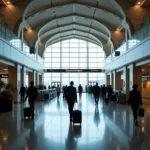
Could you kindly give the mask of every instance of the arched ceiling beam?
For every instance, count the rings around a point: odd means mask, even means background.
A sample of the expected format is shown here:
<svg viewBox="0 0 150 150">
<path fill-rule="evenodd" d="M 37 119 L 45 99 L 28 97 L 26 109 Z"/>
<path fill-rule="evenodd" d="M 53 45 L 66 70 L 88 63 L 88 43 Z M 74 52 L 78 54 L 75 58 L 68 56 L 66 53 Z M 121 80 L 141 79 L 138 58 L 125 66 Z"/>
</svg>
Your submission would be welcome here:
<svg viewBox="0 0 150 150">
<path fill-rule="evenodd" d="M 71 25 L 59 27 L 49 31 L 49 32 L 44 33 L 44 34 L 39 37 L 41 40 L 50 36 L 52 35 L 50 34 L 55 34 L 61 31 L 65 31 L 66 28 L 67 30 L 70 29 L 79 30 L 80 28 L 80 31 L 86 32 L 90 34 L 91 33 L 96 36 L 98 37 L 99 36 L 103 41 L 107 42 L 109 39 L 109 37 L 107 37 L 100 32 L 96 30 L 88 28 L 89 27 L 78 26 L 74 26 L 74 24 Z"/>
<path fill-rule="evenodd" d="M 103 40 L 97 37 L 97 36 L 91 33 L 80 31 L 82 30 L 72 29 L 71 30 L 67 30 L 62 32 L 60 32 L 56 34 L 54 34 L 46 38 L 42 41 L 41 40 L 42 44 L 46 44 L 42 42 L 44 41 L 51 40 L 51 39 L 56 37 L 56 36 L 60 36 L 61 38 L 61 34 L 67 34 L 69 32 L 78 32 L 82 34 L 87 34 L 85 35 L 86 37 L 93 36 L 91 37 L 95 38 L 96 41 L 96 38 L 98 42 L 103 43 L 100 41 Z M 88 36 L 88 35 L 89 35 L 90 36 Z M 59 37 L 57 37 L 57 38 L 58 38 Z M 104 44 L 102 44 L 102 45 L 103 45 Z"/>
<path fill-rule="evenodd" d="M 69 24 L 61 25 L 62 26 L 51 28 L 53 29 L 48 29 L 43 32 L 42 31 L 40 32 L 39 30 L 38 37 L 42 37 L 43 36 L 49 32 L 55 30 L 56 29 L 60 29 L 64 27 L 74 26 L 78 26 L 79 28 L 79 26 L 86 29 L 88 29 L 90 30 L 88 31 L 93 30 L 98 33 L 102 35 L 104 38 L 105 36 L 107 40 L 109 37 L 109 36 L 101 32 L 97 29 L 95 28 L 91 28 L 88 26 L 83 25 L 78 23 L 67 23 Z"/>
<path fill-rule="evenodd" d="M 39 36 L 42 31 L 46 32 L 44 31 L 47 30 L 51 30 L 50 28 L 46 29 L 46 28 L 51 26 L 51 23 L 52 25 L 55 21 L 57 27 L 61 26 L 56 23 L 59 22 L 63 19 L 65 20 L 70 18 L 71 20 L 72 18 L 72 22 L 71 23 L 77 24 L 81 25 L 79 24 L 83 25 L 84 22 L 85 26 L 88 26 L 89 26 L 94 29 L 98 30 L 104 34 L 109 37 L 111 36 L 111 34 L 110 30 L 106 27 L 100 22 L 96 20 L 89 18 L 79 15 L 75 15 L 71 16 L 73 15 L 69 15 L 65 17 L 61 17 L 56 19 L 56 18 L 53 20 L 47 21 L 39 26 L 41 26 L 41 29 L 39 31 Z M 88 25 L 88 22 L 86 25 L 86 20 L 90 21 L 90 24 Z M 79 21 L 79 20 L 83 20 L 83 23 Z M 85 22 L 84 20 L 85 18 Z M 92 22 L 92 26 L 91 24 Z M 78 23 L 79 22 L 81 23 Z"/>
<path fill-rule="evenodd" d="M 28 19 L 29 19 L 29 18 L 26 20 L 33 29 L 36 29 L 36 27 L 38 31 L 42 26 L 43 26 L 49 22 L 55 19 L 57 19 L 55 20 L 70 16 L 78 16 L 83 17 L 88 19 L 92 19 L 97 21 L 104 25 L 106 27 L 111 31 L 113 31 L 119 26 L 121 26 L 122 22 L 121 18 L 117 23 L 117 20 L 114 19 L 116 18 L 111 15 L 110 16 L 111 19 L 115 21 L 111 21 L 109 18 L 107 21 L 101 18 L 90 16 L 85 15 L 87 14 L 80 14 L 72 12 L 68 13 L 70 14 L 65 14 L 61 16 L 58 17 L 54 16 L 51 18 L 47 18 L 43 20 L 40 19 L 39 21 L 38 14 L 36 20 L 38 20 L 37 24 L 35 26 L 36 21 L 32 21 L 34 20 L 32 16 L 31 20 L 34 24 L 33 26 Z M 105 19 L 107 19 L 106 17 Z"/>
<path fill-rule="evenodd" d="M 85 3 L 84 4 L 82 3 L 77 2 L 75 3 L 69 2 L 71 3 L 61 4 L 57 4 L 57 6 L 50 5 L 46 5 L 48 6 L 42 8 L 41 6 L 38 10 L 37 10 L 29 14 L 27 14 L 27 8 L 25 11 L 23 15 L 24 18 L 26 19 L 35 15 L 42 12 L 47 11 L 50 9 L 54 9 L 63 7 L 69 5 L 79 5 L 83 7 L 83 6 L 86 7 L 94 9 L 97 9 L 103 12 L 108 13 L 118 18 L 122 19 L 126 16 L 125 15 L 122 9 L 121 8 L 122 7 L 118 7 L 118 9 L 120 9 L 120 14 L 118 14 L 113 11 L 109 10 L 109 12 L 106 8 L 102 7 L 104 8 L 100 8 L 97 4 L 97 7 L 92 6 Z"/>
<path fill-rule="evenodd" d="M 50 43 L 48 42 L 46 46 L 47 47 L 58 42 L 71 39 L 75 38 L 76 39 L 87 41 L 97 45 L 101 47 L 103 46 L 101 44 L 94 41 L 93 40 L 86 37 L 80 36 L 73 34 L 75 35 L 69 35 L 62 37 L 61 37 L 58 39 L 51 41 Z"/>
</svg>

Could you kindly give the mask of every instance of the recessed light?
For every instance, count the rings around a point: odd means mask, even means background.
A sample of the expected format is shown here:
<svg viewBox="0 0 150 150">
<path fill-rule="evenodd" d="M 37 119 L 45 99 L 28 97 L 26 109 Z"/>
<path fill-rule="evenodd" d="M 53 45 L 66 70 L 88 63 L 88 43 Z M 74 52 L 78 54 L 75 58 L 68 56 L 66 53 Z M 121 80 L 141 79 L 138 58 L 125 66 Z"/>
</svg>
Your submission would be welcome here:
<svg viewBox="0 0 150 150">
<path fill-rule="evenodd" d="M 9 0 L 8 2 L 7 0 L 7 4 L 10 4 Z"/>
<path fill-rule="evenodd" d="M 140 2 L 136 3 L 139 5 L 142 3 Z"/>
</svg>

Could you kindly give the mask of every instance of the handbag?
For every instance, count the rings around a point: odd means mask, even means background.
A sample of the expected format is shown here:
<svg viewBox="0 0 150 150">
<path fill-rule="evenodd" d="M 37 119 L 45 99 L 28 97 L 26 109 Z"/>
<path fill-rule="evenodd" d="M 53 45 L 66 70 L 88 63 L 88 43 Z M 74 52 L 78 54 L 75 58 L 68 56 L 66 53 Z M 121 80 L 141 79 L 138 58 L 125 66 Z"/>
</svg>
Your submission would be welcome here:
<svg viewBox="0 0 150 150">
<path fill-rule="evenodd" d="M 138 112 L 138 116 L 143 117 L 144 117 L 145 111 L 143 108 L 139 108 Z"/>
</svg>

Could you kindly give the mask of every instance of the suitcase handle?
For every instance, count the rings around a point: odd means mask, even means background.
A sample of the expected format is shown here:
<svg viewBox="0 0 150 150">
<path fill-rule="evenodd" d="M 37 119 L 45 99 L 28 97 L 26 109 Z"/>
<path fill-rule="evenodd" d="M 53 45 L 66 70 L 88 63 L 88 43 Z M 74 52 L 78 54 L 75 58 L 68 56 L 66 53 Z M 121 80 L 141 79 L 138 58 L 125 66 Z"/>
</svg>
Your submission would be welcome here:
<svg viewBox="0 0 150 150">
<path fill-rule="evenodd" d="M 78 103 L 76 101 L 74 104 L 74 110 L 78 110 Z"/>
</svg>

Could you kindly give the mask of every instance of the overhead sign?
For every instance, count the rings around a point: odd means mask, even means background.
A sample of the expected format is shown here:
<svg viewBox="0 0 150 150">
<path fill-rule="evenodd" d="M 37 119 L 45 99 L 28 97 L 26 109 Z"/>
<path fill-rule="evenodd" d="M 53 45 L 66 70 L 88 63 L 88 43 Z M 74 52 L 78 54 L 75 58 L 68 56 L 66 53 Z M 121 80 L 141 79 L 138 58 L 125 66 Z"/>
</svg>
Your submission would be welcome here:
<svg viewBox="0 0 150 150">
<path fill-rule="evenodd" d="M 105 72 L 105 70 L 103 69 L 45 69 L 44 72 L 52 72 L 50 73 L 54 72 L 57 73 L 55 72 L 61 73 L 65 72 L 65 73 L 69 72 L 67 73 L 72 73 L 75 72 L 73 73 L 77 72 L 75 73 L 84 72 L 88 72 L 86 73 L 91 72 L 96 73 L 101 72 Z"/>
<path fill-rule="evenodd" d="M 8 78 L 8 74 L 0 74 L 0 78 Z"/>
</svg>

